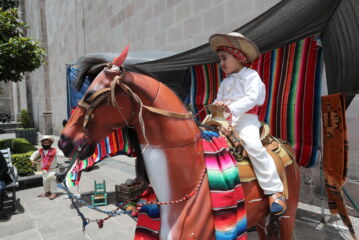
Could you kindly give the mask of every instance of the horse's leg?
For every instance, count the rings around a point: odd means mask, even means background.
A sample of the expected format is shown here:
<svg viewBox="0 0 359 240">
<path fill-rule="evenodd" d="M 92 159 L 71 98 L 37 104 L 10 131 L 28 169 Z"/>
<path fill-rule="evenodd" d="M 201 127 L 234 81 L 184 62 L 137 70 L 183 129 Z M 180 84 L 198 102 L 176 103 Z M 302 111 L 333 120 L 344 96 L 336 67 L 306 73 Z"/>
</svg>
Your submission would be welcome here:
<svg viewBox="0 0 359 240">
<path fill-rule="evenodd" d="M 269 212 L 268 199 L 264 194 L 257 181 L 253 181 L 249 182 L 243 182 L 242 184 L 245 195 L 245 202 L 247 222 L 247 227 L 256 226 L 256 229 L 259 240 L 266 240 L 265 219 Z"/>
<path fill-rule="evenodd" d="M 290 216 L 286 215 L 282 216 L 280 220 L 280 239 L 293 240 L 293 236 L 295 221 L 295 214 Z"/>
<path fill-rule="evenodd" d="M 255 226 L 256 226 L 256 230 L 258 237 L 259 240 L 266 240 L 267 238 L 267 236 L 265 228 L 265 219 L 261 220 L 263 221 L 258 222 Z"/>
<path fill-rule="evenodd" d="M 285 214 L 280 218 L 280 238 L 283 239 L 288 240 L 292 240 L 293 238 L 293 234 L 295 222 L 296 213 L 298 205 L 299 197 L 300 177 L 300 173 L 299 168 L 296 163 L 294 163 L 288 167 L 287 166 L 286 171 L 288 182 L 289 190 L 288 188 L 289 194 L 289 198 L 287 201 L 287 210 Z"/>
<path fill-rule="evenodd" d="M 207 175 L 206 175 L 199 190 L 197 195 L 187 201 L 186 205 L 179 216 L 177 221 L 183 223 L 177 231 L 181 233 L 177 235 L 175 239 L 187 240 L 198 239 L 215 240 L 215 236 L 213 219 L 213 215 L 211 207 L 211 202 L 209 190 L 208 179 Z"/>
</svg>

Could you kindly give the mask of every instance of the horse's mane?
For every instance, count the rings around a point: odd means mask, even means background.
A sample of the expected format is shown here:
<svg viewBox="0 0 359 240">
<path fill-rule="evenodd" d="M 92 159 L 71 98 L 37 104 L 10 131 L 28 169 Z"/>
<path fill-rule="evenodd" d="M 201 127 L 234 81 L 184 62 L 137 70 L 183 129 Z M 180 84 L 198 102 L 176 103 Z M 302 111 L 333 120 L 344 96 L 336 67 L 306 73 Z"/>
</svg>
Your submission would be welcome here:
<svg viewBox="0 0 359 240">
<path fill-rule="evenodd" d="M 130 147 L 133 152 L 135 153 L 136 159 L 136 163 L 135 167 L 136 171 L 136 178 L 140 180 L 142 182 L 148 185 L 150 183 L 145 169 L 144 159 L 142 153 L 139 142 L 137 133 L 136 132 L 133 128 L 126 127 L 122 129 L 126 134 L 128 137 L 130 143 Z"/>
<path fill-rule="evenodd" d="M 76 64 L 78 69 L 79 69 L 77 81 L 76 81 L 75 85 L 78 90 L 81 88 L 85 80 L 86 76 L 89 76 L 91 81 L 99 74 L 108 63 L 112 62 L 117 55 L 112 53 L 96 53 L 92 54 L 86 54 L 79 58 Z M 139 67 L 132 65 L 125 65 L 126 71 L 138 73 L 149 76 L 155 79 L 158 79 L 154 75 L 144 70 Z"/>
</svg>

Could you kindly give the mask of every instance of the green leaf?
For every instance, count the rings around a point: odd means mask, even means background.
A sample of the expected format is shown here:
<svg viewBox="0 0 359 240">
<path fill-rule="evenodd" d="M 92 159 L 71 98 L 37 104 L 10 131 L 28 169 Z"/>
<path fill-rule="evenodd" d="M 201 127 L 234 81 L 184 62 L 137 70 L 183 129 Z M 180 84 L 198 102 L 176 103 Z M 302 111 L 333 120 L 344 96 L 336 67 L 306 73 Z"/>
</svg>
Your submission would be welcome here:
<svg viewBox="0 0 359 240">
<path fill-rule="evenodd" d="M 32 71 L 45 64 L 45 58 L 46 54 L 44 48 L 40 47 L 41 42 L 35 41 L 30 37 L 23 36 L 23 29 L 28 28 L 27 23 L 18 18 L 17 9 L 10 9 L 5 11 L 0 8 L 0 51 L 1 55 L 0 66 L 0 81 L 8 82 L 9 81 L 17 82 L 22 80 L 24 73 Z M 0 6 L 3 0 L 0 0 Z"/>
</svg>

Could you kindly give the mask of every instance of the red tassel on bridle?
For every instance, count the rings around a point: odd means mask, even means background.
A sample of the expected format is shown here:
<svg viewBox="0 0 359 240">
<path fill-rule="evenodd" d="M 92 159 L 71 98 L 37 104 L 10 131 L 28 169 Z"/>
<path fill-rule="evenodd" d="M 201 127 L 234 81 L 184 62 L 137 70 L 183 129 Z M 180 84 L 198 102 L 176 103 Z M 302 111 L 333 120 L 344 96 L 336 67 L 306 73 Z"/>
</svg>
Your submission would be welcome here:
<svg viewBox="0 0 359 240">
<path fill-rule="evenodd" d="M 113 60 L 113 65 L 118 66 L 118 67 L 122 66 L 122 65 L 127 57 L 129 49 L 129 44 L 128 47 L 127 45 L 123 51 L 122 51 L 120 55 Z"/>
</svg>

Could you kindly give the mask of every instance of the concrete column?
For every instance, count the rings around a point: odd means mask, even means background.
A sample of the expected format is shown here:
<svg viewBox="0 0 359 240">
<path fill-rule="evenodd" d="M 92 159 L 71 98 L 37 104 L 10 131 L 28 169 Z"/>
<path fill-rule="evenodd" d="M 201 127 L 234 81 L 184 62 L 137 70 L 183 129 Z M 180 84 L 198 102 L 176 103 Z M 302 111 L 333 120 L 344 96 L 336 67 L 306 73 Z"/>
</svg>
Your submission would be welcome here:
<svg viewBox="0 0 359 240">
<path fill-rule="evenodd" d="M 50 112 L 43 112 L 43 114 L 41 116 L 41 120 L 40 131 L 42 134 L 51 135 L 53 134 L 52 119 L 52 113 Z"/>
<path fill-rule="evenodd" d="M 11 83 L 12 89 L 11 94 L 12 92 L 12 96 L 13 112 L 15 121 L 19 121 L 20 120 L 19 117 L 19 109 L 18 98 L 17 83 Z"/>
</svg>

